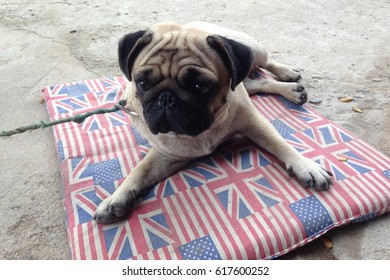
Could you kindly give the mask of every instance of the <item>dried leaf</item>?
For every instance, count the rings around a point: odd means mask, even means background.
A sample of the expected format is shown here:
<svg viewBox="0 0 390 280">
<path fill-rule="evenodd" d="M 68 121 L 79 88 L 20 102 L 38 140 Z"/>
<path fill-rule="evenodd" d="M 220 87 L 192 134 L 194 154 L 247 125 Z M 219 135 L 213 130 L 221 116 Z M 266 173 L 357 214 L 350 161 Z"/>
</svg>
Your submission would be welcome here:
<svg viewBox="0 0 390 280">
<path fill-rule="evenodd" d="M 348 158 L 346 157 L 339 157 L 338 160 L 342 162 L 347 162 L 348 160 Z"/>
<path fill-rule="evenodd" d="M 360 113 L 364 112 L 359 108 L 355 106 L 352 106 L 353 111 Z"/>
<path fill-rule="evenodd" d="M 321 237 L 321 241 L 325 247 L 329 249 L 333 247 L 333 243 L 327 238 L 323 236 Z"/>
<path fill-rule="evenodd" d="M 353 96 L 349 96 L 347 97 L 340 98 L 338 99 L 342 102 L 350 102 L 355 98 Z"/>
<path fill-rule="evenodd" d="M 39 98 L 38 102 L 41 104 L 45 103 L 45 99 L 43 95 L 42 94 Z"/>
</svg>

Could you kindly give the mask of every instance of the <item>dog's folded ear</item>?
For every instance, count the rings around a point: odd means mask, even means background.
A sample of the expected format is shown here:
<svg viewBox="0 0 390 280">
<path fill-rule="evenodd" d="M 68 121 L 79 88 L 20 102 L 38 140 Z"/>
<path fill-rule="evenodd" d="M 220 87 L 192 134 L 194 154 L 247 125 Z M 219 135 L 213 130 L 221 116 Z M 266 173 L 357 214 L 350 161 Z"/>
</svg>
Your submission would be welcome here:
<svg viewBox="0 0 390 280">
<path fill-rule="evenodd" d="M 150 43 L 152 39 L 152 34 L 145 30 L 141 30 L 136 32 L 125 35 L 119 42 L 118 48 L 118 52 L 119 64 L 120 68 L 125 75 L 130 82 L 131 80 L 131 75 L 132 67 L 137 57 L 144 47 Z"/>
<path fill-rule="evenodd" d="M 252 67 L 254 57 L 253 53 L 250 48 L 236 41 L 217 35 L 211 35 L 207 37 L 207 42 L 219 55 L 222 59 L 226 66 L 230 72 L 232 81 L 231 82 L 231 89 L 234 90 L 237 85 L 247 76 Z"/>
</svg>

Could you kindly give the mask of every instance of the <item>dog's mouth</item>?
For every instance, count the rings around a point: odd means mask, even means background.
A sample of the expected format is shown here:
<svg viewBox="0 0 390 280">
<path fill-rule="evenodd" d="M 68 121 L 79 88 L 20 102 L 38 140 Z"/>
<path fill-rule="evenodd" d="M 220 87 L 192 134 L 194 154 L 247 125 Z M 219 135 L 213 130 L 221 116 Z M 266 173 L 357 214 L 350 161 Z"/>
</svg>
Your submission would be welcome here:
<svg viewBox="0 0 390 280">
<path fill-rule="evenodd" d="M 145 120 L 148 125 L 151 132 L 156 135 L 160 133 L 165 134 L 171 132 L 182 135 L 195 136 L 210 128 L 214 118 L 205 105 L 199 102 L 192 102 L 191 104 L 182 100 L 172 93 L 168 91 L 164 91 L 155 98 L 142 104 L 144 108 L 143 112 Z"/>
<path fill-rule="evenodd" d="M 185 127 L 181 127 L 175 124 L 173 124 L 168 121 L 161 121 L 154 124 L 148 124 L 149 128 L 152 133 L 156 135 L 160 133 L 161 134 L 165 134 L 172 133 L 180 135 L 185 135 L 193 137 L 197 136 L 210 127 L 211 123 L 206 125 L 188 125 Z"/>
<path fill-rule="evenodd" d="M 200 117 L 197 119 L 193 119 L 183 114 L 174 114 L 174 115 L 162 113 L 157 115 L 155 111 L 153 114 L 144 112 L 145 119 L 151 132 L 155 135 L 159 134 L 175 133 L 173 134 L 184 135 L 194 137 L 209 129 L 214 119 L 211 117 L 204 118 Z"/>
<path fill-rule="evenodd" d="M 161 121 L 163 122 L 157 123 L 154 127 L 156 128 L 154 129 L 153 129 L 152 133 L 156 134 L 160 133 L 164 134 L 170 132 L 174 130 L 169 122 L 165 121 Z"/>
</svg>

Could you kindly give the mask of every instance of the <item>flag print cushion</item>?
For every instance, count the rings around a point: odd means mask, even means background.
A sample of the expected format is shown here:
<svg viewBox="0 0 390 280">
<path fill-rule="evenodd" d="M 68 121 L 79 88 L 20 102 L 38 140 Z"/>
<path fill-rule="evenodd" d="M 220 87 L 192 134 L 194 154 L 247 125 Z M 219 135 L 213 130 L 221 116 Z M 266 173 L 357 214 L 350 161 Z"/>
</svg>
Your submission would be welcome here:
<svg viewBox="0 0 390 280">
<path fill-rule="evenodd" d="M 290 178 L 282 163 L 251 141 L 237 137 L 223 144 L 211 155 L 198 159 L 184 169 L 156 185 L 127 220 L 109 225 L 97 224 L 93 219 L 94 212 L 101 201 L 110 195 L 146 154 L 150 145 L 132 125 L 128 115 L 121 111 L 87 118 L 83 123 L 64 123 L 53 128 L 64 190 L 64 201 L 71 255 L 75 259 L 268 259 L 282 255 L 318 237 L 333 228 L 352 222 L 374 217 L 389 211 L 390 197 L 390 159 L 314 111 L 309 105 L 298 106 L 281 97 L 259 94 L 251 98 L 259 112 L 268 118 L 286 140 L 301 153 L 319 163 L 333 173 L 334 186 L 328 191 L 315 191 L 301 187 L 295 178 Z M 126 80 L 123 76 L 55 85 L 44 89 L 48 113 L 51 120 L 86 112 L 100 108 L 110 108 L 121 99 Z M 258 68 L 250 74 L 253 79 L 270 78 Z"/>
</svg>

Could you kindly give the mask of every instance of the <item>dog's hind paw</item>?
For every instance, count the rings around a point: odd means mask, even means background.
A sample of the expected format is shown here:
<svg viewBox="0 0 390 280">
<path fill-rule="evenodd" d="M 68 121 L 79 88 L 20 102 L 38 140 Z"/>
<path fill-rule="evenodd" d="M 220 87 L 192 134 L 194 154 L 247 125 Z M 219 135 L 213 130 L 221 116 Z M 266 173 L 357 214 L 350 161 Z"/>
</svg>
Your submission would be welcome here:
<svg viewBox="0 0 390 280">
<path fill-rule="evenodd" d="M 281 92 L 281 96 L 282 95 L 289 100 L 299 105 L 302 105 L 308 101 L 308 94 L 305 89 L 304 86 L 299 83 L 286 83 L 285 86 L 288 87 L 284 92 Z"/>
<path fill-rule="evenodd" d="M 283 65 L 278 71 L 277 76 L 280 81 L 287 82 L 296 82 L 300 80 L 301 79 L 301 75 L 300 71 L 292 67 Z"/>
</svg>

